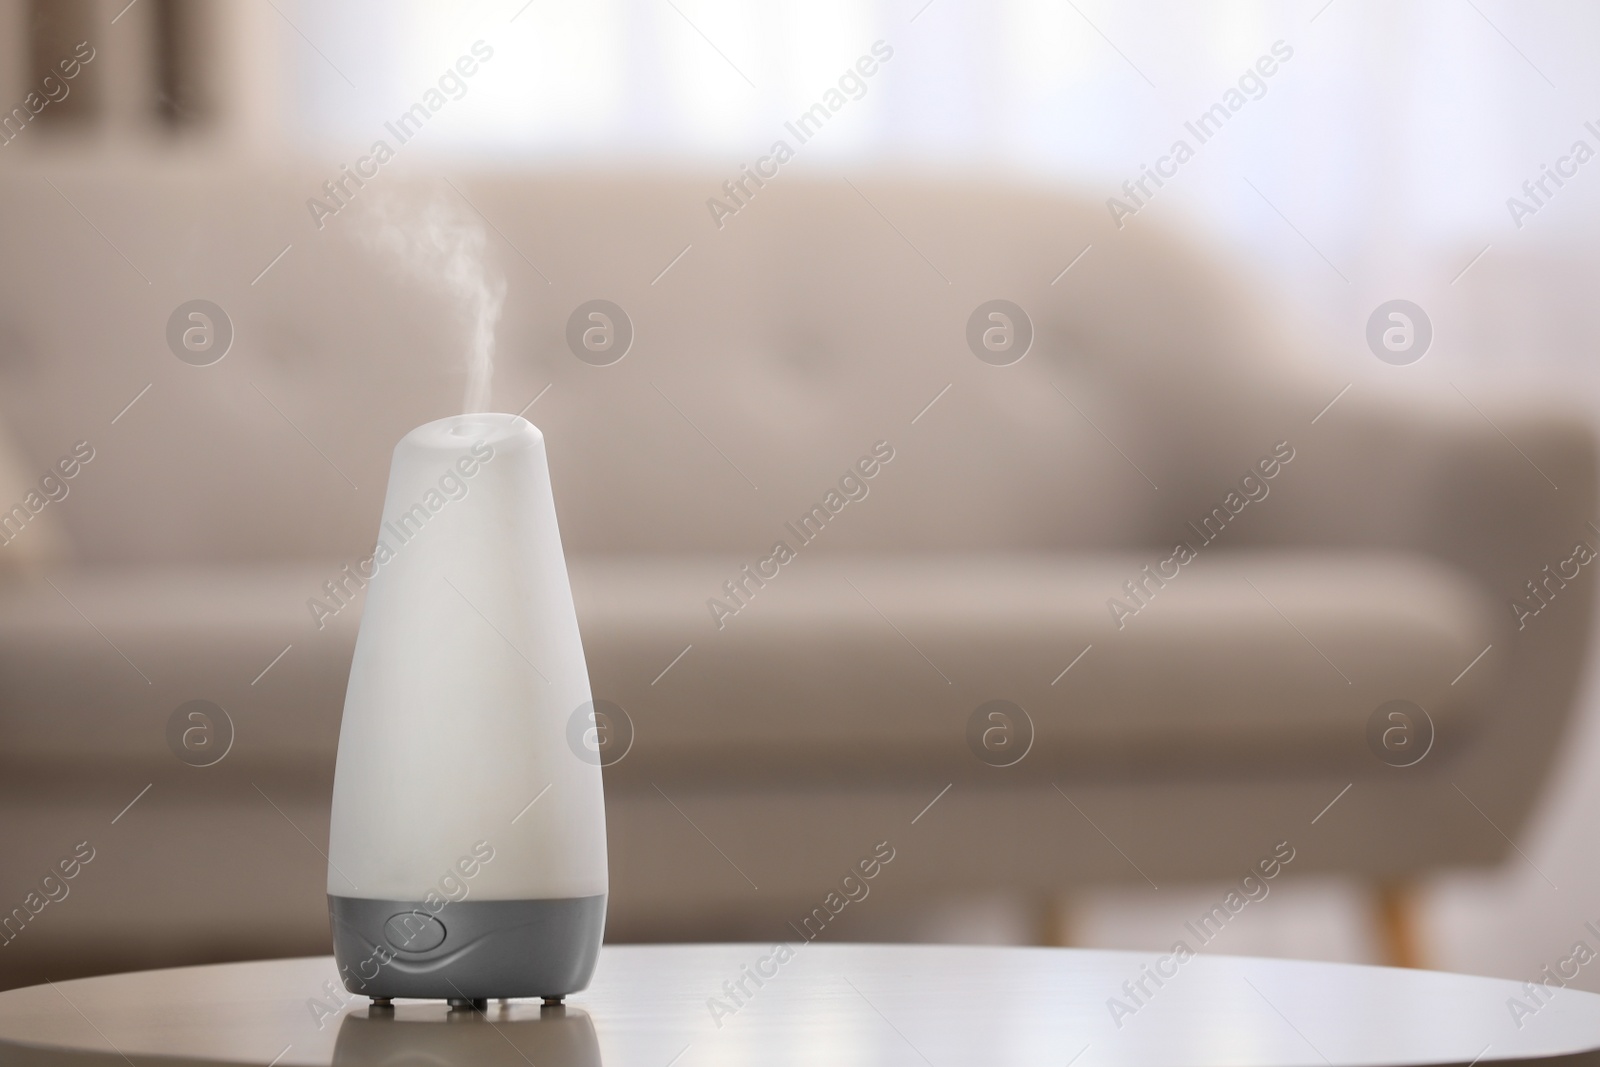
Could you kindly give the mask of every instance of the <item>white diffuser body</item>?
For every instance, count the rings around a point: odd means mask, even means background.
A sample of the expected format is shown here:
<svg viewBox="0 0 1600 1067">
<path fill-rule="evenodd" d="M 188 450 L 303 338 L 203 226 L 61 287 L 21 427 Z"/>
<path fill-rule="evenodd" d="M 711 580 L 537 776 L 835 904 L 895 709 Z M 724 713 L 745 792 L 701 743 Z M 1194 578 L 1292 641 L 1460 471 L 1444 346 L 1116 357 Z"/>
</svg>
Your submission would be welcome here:
<svg viewBox="0 0 1600 1067">
<path fill-rule="evenodd" d="M 354 569 L 368 584 L 340 731 L 330 830 L 328 892 L 336 955 L 347 989 L 370 996 L 466 999 L 564 995 L 588 984 L 602 939 L 608 879 L 601 769 L 597 758 L 569 742 L 574 722 L 593 714 L 588 676 L 557 525 L 543 436 L 521 417 L 487 414 L 446 418 L 415 429 L 396 446 L 374 557 Z"/>
</svg>

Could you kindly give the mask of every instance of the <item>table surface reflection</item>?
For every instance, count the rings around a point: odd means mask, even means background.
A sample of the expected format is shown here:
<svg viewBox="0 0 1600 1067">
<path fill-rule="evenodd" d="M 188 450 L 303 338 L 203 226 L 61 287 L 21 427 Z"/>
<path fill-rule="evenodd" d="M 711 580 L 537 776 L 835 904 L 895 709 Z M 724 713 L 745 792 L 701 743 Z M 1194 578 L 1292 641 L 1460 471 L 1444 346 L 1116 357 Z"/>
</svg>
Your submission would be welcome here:
<svg viewBox="0 0 1600 1067">
<path fill-rule="evenodd" d="M 707 1067 L 725 1064 L 919 1065 L 994 1064 L 1329 1067 L 1366 1065 L 1497 1064 L 1558 1056 L 1571 1065 L 1600 1062 L 1600 995 L 1542 987 L 1534 1000 L 1520 983 L 1442 973 L 1296 961 L 1202 956 L 1180 962 L 1160 954 L 1063 949 L 813 944 L 794 945 L 607 946 L 591 988 L 553 1009 L 535 1001 L 491 1002 L 487 1012 L 449 1012 L 443 1002 L 403 1001 L 387 1012 L 339 989 L 332 958 L 286 959 L 115 975 L 48 984 L 0 993 L 0 1062 L 24 1064 L 208 1063 L 300 1065 L 355 1064 L 572 1067 Z"/>
</svg>

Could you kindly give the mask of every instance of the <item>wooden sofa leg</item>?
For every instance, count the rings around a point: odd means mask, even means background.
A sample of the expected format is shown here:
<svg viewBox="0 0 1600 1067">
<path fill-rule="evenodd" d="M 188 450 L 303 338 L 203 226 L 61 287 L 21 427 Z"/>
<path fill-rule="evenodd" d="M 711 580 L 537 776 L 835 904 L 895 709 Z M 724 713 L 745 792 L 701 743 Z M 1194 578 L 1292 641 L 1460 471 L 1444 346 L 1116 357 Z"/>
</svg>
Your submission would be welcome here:
<svg viewBox="0 0 1600 1067">
<path fill-rule="evenodd" d="M 1386 964 L 1398 967 L 1419 968 L 1424 966 L 1417 913 L 1417 896 L 1414 887 L 1405 882 L 1379 883 L 1375 891 L 1376 912 Z"/>
<path fill-rule="evenodd" d="M 1072 927 L 1070 901 L 1066 896 L 1059 894 L 1047 894 L 1039 901 L 1037 912 L 1038 919 L 1037 944 L 1050 947 L 1069 947 L 1072 943 Z"/>
</svg>

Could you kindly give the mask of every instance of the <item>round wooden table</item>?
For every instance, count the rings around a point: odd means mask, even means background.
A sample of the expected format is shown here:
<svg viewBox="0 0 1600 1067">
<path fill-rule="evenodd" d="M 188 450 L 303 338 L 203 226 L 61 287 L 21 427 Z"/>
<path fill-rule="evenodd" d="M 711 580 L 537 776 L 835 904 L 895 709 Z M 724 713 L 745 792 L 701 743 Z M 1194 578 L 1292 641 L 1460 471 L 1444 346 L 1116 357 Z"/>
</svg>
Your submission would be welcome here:
<svg viewBox="0 0 1600 1067">
<path fill-rule="evenodd" d="M 1333 1067 L 1551 1062 L 1600 1065 L 1600 995 L 1441 973 L 1294 961 L 1057 949 L 928 946 L 752 945 L 606 946 L 592 987 L 561 1006 L 492 1002 L 486 1011 L 449 1011 L 443 1002 L 399 1002 L 387 1011 L 341 991 L 331 958 L 288 959 L 154 971 L 53 983 L 0 993 L 0 1064 L 406 1064 L 534 1067 L 696 1067 L 727 1064 L 917 1065 L 1104 1065 Z"/>
</svg>

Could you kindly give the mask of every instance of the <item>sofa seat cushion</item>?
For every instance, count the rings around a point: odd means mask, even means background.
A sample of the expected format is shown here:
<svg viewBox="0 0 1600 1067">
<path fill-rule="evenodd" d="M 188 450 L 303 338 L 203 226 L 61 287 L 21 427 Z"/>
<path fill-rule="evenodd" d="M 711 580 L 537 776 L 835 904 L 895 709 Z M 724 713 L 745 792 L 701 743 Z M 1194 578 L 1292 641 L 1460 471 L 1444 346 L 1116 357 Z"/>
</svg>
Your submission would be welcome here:
<svg viewBox="0 0 1600 1067">
<path fill-rule="evenodd" d="M 1137 614 L 1113 613 L 1108 600 L 1138 606 L 1122 586 L 1165 554 L 890 558 L 826 557 L 796 560 L 760 589 L 745 578 L 746 603 L 732 616 L 706 606 L 739 571 L 729 561 L 616 561 L 575 565 L 573 575 L 596 694 L 617 701 L 635 722 L 636 748 L 609 772 L 616 783 L 668 776 L 689 781 L 792 776 L 846 779 L 908 777 L 1003 782 L 1007 777 L 1169 775 L 1187 770 L 1258 776 L 1343 767 L 1354 773 L 1391 772 L 1367 747 L 1367 720 L 1387 700 L 1412 700 L 1431 717 L 1441 758 L 1470 734 L 1501 663 L 1492 651 L 1456 681 L 1507 621 L 1467 577 L 1418 556 L 1251 551 L 1198 558 L 1159 588 L 1150 580 Z M 993 699 L 1014 702 L 1032 719 L 1033 747 L 1018 765 L 998 769 L 980 762 L 967 747 L 967 725 L 976 708 Z"/>
<path fill-rule="evenodd" d="M 1412 700 L 1428 712 L 1436 735 L 1435 767 L 1471 734 L 1502 664 L 1494 649 L 1461 675 L 1511 620 L 1464 576 L 1416 556 L 1252 551 L 1203 556 L 1158 587 L 1146 580 L 1143 607 L 1116 620 L 1107 600 L 1139 607 L 1122 586 L 1163 554 L 890 558 L 819 554 L 794 560 L 759 587 L 746 577 L 743 605 L 725 592 L 745 561 L 699 557 L 575 558 L 570 567 L 595 695 L 624 707 L 635 728 L 634 747 L 606 773 L 614 789 L 667 781 L 746 787 L 773 780 L 1009 780 L 1181 773 L 1291 775 L 1309 768 L 1389 773 L 1367 747 L 1367 720 L 1387 700 Z M 228 709 L 240 739 L 234 759 L 323 767 L 332 759 L 359 603 L 317 627 L 305 603 L 336 568 L 71 570 L 0 588 L 0 750 L 11 756 L 166 760 L 164 722 L 183 701 L 208 698 Z M 1021 705 L 1032 724 L 1033 744 L 1020 763 L 999 769 L 982 763 L 967 746 L 967 726 L 976 708 L 994 699 Z M 736 612 L 711 611 L 712 597 Z"/>
</svg>

